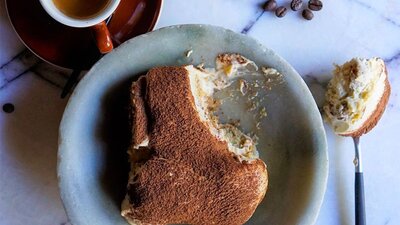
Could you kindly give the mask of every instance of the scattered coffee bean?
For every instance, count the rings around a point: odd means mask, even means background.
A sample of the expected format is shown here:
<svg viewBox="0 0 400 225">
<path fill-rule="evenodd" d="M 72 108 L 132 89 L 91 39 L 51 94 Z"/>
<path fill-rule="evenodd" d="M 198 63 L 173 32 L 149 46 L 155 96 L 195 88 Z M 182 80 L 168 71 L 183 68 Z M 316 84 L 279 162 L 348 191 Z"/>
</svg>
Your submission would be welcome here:
<svg viewBox="0 0 400 225">
<path fill-rule="evenodd" d="M 318 11 L 322 9 L 323 5 L 322 1 L 318 0 L 309 0 L 308 4 L 308 8 L 314 11 Z"/>
<path fill-rule="evenodd" d="M 14 105 L 10 103 L 5 103 L 7 104 L 4 104 L 2 108 L 5 113 L 12 113 L 14 110 Z"/>
<path fill-rule="evenodd" d="M 292 0 L 290 6 L 293 11 L 297 11 L 301 9 L 303 4 L 303 0 Z"/>
<path fill-rule="evenodd" d="M 283 6 L 281 6 L 277 8 L 275 12 L 275 14 L 276 16 L 281 18 L 285 16 L 287 11 L 287 8 Z"/>
<path fill-rule="evenodd" d="M 277 6 L 277 4 L 275 0 L 269 0 L 267 1 L 266 1 L 263 7 L 264 10 L 267 11 L 271 11 L 275 10 L 275 9 Z"/>
<path fill-rule="evenodd" d="M 314 16 L 313 12 L 312 11 L 308 9 L 304 9 L 302 13 L 303 18 L 307 20 L 312 20 Z"/>
</svg>

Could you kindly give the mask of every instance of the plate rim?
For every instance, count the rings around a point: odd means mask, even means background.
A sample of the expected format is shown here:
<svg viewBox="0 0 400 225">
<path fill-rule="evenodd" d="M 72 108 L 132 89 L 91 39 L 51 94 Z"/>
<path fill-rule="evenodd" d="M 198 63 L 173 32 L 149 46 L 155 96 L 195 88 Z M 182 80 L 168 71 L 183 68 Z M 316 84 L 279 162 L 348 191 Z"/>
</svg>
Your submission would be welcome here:
<svg viewBox="0 0 400 225">
<path fill-rule="evenodd" d="M 246 39 L 250 40 L 257 44 L 263 51 L 271 53 L 289 69 L 296 75 L 292 77 L 305 93 L 305 97 L 307 98 L 307 102 L 312 102 L 313 108 L 313 114 L 318 114 L 318 125 L 313 126 L 317 131 L 319 137 L 322 138 L 322 145 L 320 149 L 322 154 L 321 165 L 323 170 L 320 178 L 323 184 L 319 192 L 313 195 L 313 197 L 318 196 L 317 202 L 315 206 L 313 215 L 308 220 L 311 225 L 316 223 L 325 197 L 329 174 L 329 163 L 328 146 L 326 134 L 324 127 L 322 118 L 315 100 L 310 90 L 303 79 L 295 69 L 283 58 L 272 50 L 262 44 L 256 39 L 247 35 L 235 32 L 231 30 L 219 26 L 204 24 L 182 24 L 180 25 L 174 25 L 160 28 L 144 34 L 135 37 L 123 43 L 112 52 L 103 57 L 96 62 L 78 84 L 68 100 L 66 107 L 61 120 L 59 130 L 58 149 L 57 172 L 58 184 L 63 205 L 68 217 L 71 221 L 73 220 L 71 214 L 73 214 L 69 209 L 68 202 L 63 184 L 61 172 L 64 165 L 62 153 L 64 148 L 66 148 L 63 135 L 65 127 L 68 127 L 68 122 L 69 114 L 74 111 L 73 108 L 79 100 L 77 97 L 91 76 L 99 65 L 104 61 L 113 56 L 113 52 L 117 52 L 122 49 L 139 39 L 145 38 L 150 35 L 155 35 L 159 32 L 169 29 L 178 29 L 207 28 L 215 29 L 234 34 Z"/>
</svg>

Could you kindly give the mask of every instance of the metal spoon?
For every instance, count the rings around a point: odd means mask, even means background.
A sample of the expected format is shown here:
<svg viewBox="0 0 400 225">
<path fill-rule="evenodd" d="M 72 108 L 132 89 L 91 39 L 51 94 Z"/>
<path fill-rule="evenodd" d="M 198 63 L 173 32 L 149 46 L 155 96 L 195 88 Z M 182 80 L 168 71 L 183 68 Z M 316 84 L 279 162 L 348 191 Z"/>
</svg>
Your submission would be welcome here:
<svg viewBox="0 0 400 225">
<path fill-rule="evenodd" d="M 368 103 L 377 105 L 367 105 L 374 110 L 371 114 L 365 115 L 365 117 L 362 124 L 356 124 L 360 127 L 353 128 L 343 126 L 331 120 L 338 116 L 337 110 L 345 106 L 339 106 L 335 103 L 339 100 L 340 104 L 343 104 L 341 97 L 337 94 L 338 92 L 335 85 L 339 85 L 337 81 L 333 78 L 330 82 L 326 94 L 326 99 L 327 101 L 324 107 L 326 117 L 334 128 L 336 134 L 343 136 L 352 137 L 354 142 L 355 152 L 354 164 L 355 168 L 355 225 L 366 225 L 365 199 L 364 192 L 364 182 L 362 165 L 360 140 L 361 136 L 372 130 L 376 125 L 385 111 L 389 98 L 391 92 L 391 88 L 388 79 L 388 75 L 384 61 L 377 57 L 369 59 L 354 58 L 341 66 L 339 66 L 341 72 L 334 71 L 334 76 L 337 76 L 337 79 L 349 80 L 340 84 L 341 85 L 348 85 L 347 89 L 351 90 L 351 82 L 359 76 L 369 73 L 376 73 L 379 71 L 379 79 L 369 81 L 373 82 L 372 87 L 380 84 L 377 82 L 383 82 L 383 92 L 378 101 L 374 100 Z M 380 94 L 382 89 L 378 88 L 370 90 L 365 87 L 362 91 L 368 90 L 374 92 L 379 91 L 379 93 L 371 93 L 374 94 Z M 365 109 L 359 112 L 361 115 L 365 113 Z M 354 81 L 357 85 L 362 84 L 362 82 Z M 375 70 L 377 66 L 383 70 Z M 365 99 L 363 94 L 360 99 Z M 339 121 L 344 118 L 338 118 Z M 347 98 L 349 94 L 344 97 Z M 350 98 L 354 97 L 352 94 Z"/>
<path fill-rule="evenodd" d="M 361 159 L 362 154 L 360 142 L 361 135 L 366 134 L 375 127 L 382 115 L 387 105 L 391 90 L 390 85 L 386 77 L 385 84 L 386 88 L 382 97 L 380 101 L 377 106 L 376 110 L 373 115 L 362 128 L 353 135 L 352 136 L 354 144 L 355 150 L 355 157 L 353 162 L 355 167 L 355 225 L 366 225 L 365 201 L 364 188 L 364 183 L 362 161 L 362 157 Z"/>
<path fill-rule="evenodd" d="M 354 144 L 355 150 L 355 157 L 353 162 L 355 166 L 355 224 L 358 225 L 365 225 L 366 223 L 365 212 L 365 206 L 364 187 L 363 170 L 362 165 L 361 154 L 360 137 L 353 137 Z"/>
</svg>

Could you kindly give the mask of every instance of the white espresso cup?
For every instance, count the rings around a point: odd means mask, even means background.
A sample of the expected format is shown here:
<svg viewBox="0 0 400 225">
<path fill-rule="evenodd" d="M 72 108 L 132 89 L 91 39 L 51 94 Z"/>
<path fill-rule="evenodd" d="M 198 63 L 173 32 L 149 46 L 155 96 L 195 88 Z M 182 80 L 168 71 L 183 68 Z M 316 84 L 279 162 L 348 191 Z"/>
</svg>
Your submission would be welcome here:
<svg viewBox="0 0 400 225">
<path fill-rule="evenodd" d="M 105 6 L 98 12 L 90 16 L 83 18 L 77 18 L 69 16 L 62 12 L 55 4 L 52 0 L 40 0 L 41 4 L 45 10 L 52 18 L 61 23 L 68 26 L 73 27 L 81 28 L 88 27 L 92 27 L 94 32 L 98 48 L 101 53 L 106 53 L 112 50 L 113 48 L 111 37 L 106 25 L 104 21 L 111 16 L 116 9 L 120 2 L 120 0 L 109 0 Z"/>
</svg>

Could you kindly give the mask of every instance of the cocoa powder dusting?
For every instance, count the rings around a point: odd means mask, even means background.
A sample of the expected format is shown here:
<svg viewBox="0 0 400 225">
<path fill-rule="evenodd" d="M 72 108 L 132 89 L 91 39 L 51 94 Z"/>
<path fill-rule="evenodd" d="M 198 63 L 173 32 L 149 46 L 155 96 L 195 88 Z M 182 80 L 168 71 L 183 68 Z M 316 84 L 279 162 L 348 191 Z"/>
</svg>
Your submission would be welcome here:
<svg viewBox="0 0 400 225">
<path fill-rule="evenodd" d="M 130 210 L 125 216 L 145 224 L 165 224 L 186 223 L 196 225 L 216 224 L 221 225 L 237 225 L 245 223 L 251 216 L 264 196 L 267 184 L 266 165 L 259 159 L 250 162 L 239 162 L 228 149 L 227 144 L 216 139 L 210 132 L 207 126 L 201 122 L 194 105 L 194 100 L 191 93 L 189 79 L 187 70 L 182 67 L 162 67 L 151 69 L 146 75 L 146 96 L 136 94 L 132 95 L 134 102 L 144 103 L 147 110 L 136 115 L 135 121 L 137 126 L 146 126 L 149 137 L 149 147 L 153 153 L 149 160 L 144 163 L 133 183 L 128 185 L 128 195 L 131 203 Z M 134 91 L 141 84 L 140 80 L 131 87 Z M 140 120 L 137 116 L 147 117 Z M 138 127 L 137 132 L 142 130 Z"/>
</svg>

